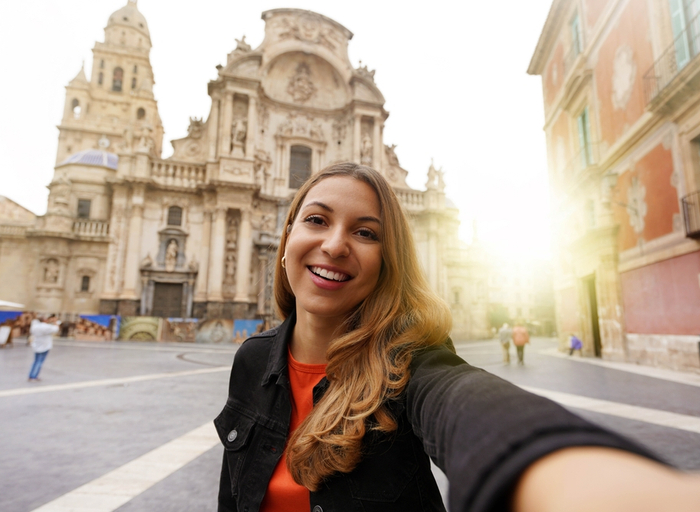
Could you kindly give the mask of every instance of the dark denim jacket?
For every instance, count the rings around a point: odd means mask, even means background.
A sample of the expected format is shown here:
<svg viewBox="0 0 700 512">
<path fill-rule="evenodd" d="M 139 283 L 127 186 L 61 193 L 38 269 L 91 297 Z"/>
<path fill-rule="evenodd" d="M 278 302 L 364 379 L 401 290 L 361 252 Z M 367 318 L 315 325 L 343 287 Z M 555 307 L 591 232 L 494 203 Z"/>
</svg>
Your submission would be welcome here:
<svg viewBox="0 0 700 512">
<path fill-rule="evenodd" d="M 412 377 L 401 399 L 388 404 L 398 421 L 398 430 L 391 434 L 368 433 L 363 443 L 364 458 L 352 472 L 333 476 L 325 481 L 319 491 L 310 493 L 311 512 L 369 511 L 443 511 L 444 507 L 430 468 L 428 456 L 446 473 L 450 481 L 450 509 L 454 511 L 487 512 L 506 511 L 513 485 L 524 469 L 538 458 L 562 447 L 590 445 L 614 447 L 649 456 L 645 450 L 617 435 L 596 427 L 548 400 L 528 393 L 463 361 L 446 346 L 421 351 L 415 355 L 411 367 Z M 247 340 L 236 353 L 225 407 L 214 423 L 225 448 L 219 492 L 219 512 L 258 512 L 274 469 L 284 450 L 288 435 L 291 410 L 287 369 L 287 344 L 295 324 L 293 314 L 280 327 Z M 322 396 L 328 384 L 325 378 L 314 388 L 314 403 Z"/>
</svg>

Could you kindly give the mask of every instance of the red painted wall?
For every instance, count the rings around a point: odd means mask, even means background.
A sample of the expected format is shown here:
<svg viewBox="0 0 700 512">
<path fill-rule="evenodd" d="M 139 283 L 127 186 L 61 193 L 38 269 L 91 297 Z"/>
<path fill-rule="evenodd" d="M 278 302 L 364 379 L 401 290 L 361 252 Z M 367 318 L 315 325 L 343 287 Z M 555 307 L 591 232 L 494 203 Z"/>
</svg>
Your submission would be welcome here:
<svg viewBox="0 0 700 512">
<path fill-rule="evenodd" d="M 700 251 L 699 251 L 643 267 L 621 274 L 621 281 L 627 331 L 631 333 L 644 334 L 700 335 Z"/>
<path fill-rule="evenodd" d="M 649 38 L 649 16 L 645 0 L 631 0 L 620 15 L 599 51 L 598 61 L 595 70 L 595 76 L 599 108 L 598 117 L 600 124 L 600 138 L 611 146 L 638 120 L 645 110 L 645 99 L 643 89 L 643 76 L 653 63 L 653 53 Z M 628 46 L 633 50 L 633 58 L 636 68 L 632 91 L 624 109 L 615 108 L 613 104 L 613 89 L 614 63 L 619 47 Z"/>
<path fill-rule="evenodd" d="M 610 2 L 610 0 L 585 0 L 586 21 L 589 28 L 593 28 L 600 17 L 600 16 L 605 8 Z"/>
<path fill-rule="evenodd" d="M 562 43 L 558 43 L 553 51 L 549 60 L 546 64 L 543 83 L 544 89 L 544 96 L 545 106 L 548 108 L 556 97 L 563 84 L 564 76 L 564 55 Z"/>
<path fill-rule="evenodd" d="M 619 178 L 613 197 L 615 202 L 613 206 L 616 219 L 620 226 L 619 239 L 619 249 L 623 251 L 638 245 L 640 234 L 644 241 L 650 241 L 673 232 L 673 216 L 680 213 L 678 193 L 672 182 L 673 170 L 673 161 L 671 149 L 659 144 L 637 161 L 631 170 L 622 174 Z M 647 206 L 647 213 L 644 219 L 644 229 L 639 235 L 634 231 L 630 223 L 630 216 L 624 205 L 630 203 L 629 190 L 635 176 L 647 191 L 644 200 Z"/>
</svg>

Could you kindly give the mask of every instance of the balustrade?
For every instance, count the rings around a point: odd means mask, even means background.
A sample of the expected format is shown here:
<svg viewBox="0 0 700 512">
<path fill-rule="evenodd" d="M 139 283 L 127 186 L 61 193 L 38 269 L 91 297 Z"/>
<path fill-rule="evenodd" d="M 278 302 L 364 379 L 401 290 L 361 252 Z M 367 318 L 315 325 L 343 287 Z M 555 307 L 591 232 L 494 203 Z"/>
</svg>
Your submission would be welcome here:
<svg viewBox="0 0 700 512">
<path fill-rule="evenodd" d="M 74 234 L 82 236 L 108 236 L 109 232 L 109 222 L 89 220 L 78 220 L 74 221 L 72 230 Z"/>
<path fill-rule="evenodd" d="M 193 188 L 200 184 L 204 184 L 206 177 L 206 168 L 195 164 L 191 164 L 162 161 L 154 161 L 151 165 L 151 175 L 156 182 L 163 185 Z"/>
</svg>

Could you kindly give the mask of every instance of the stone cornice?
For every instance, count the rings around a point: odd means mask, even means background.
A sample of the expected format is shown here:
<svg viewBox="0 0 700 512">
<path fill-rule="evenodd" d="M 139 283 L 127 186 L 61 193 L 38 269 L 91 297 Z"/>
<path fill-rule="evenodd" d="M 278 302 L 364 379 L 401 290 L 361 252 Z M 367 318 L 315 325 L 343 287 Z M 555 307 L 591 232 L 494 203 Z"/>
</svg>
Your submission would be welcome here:
<svg viewBox="0 0 700 512">
<path fill-rule="evenodd" d="M 561 20 L 571 4 L 572 0 L 554 0 L 546 20 L 528 68 L 527 73 L 531 75 L 541 75 L 547 60 L 547 58 L 554 45 L 552 43 L 558 37 Z"/>
</svg>

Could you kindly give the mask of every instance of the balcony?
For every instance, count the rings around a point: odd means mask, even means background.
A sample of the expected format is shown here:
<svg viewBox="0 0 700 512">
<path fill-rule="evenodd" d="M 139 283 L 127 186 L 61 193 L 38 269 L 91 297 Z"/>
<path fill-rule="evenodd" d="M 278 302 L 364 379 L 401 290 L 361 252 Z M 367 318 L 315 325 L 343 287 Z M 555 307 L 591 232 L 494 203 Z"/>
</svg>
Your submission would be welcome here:
<svg viewBox="0 0 700 512">
<path fill-rule="evenodd" d="M 76 235 L 91 237 L 105 237 L 109 235 L 109 222 L 89 220 L 77 220 L 73 222 L 72 232 Z"/>
<path fill-rule="evenodd" d="M 687 98 L 688 91 L 697 88 L 700 77 L 700 59 L 696 58 L 700 52 L 700 14 L 692 19 L 674 41 L 661 55 L 643 77 L 645 98 L 647 103 L 653 111 L 667 104 L 672 108 Z"/>
<path fill-rule="evenodd" d="M 700 191 L 688 195 L 682 198 L 681 202 L 683 210 L 686 234 L 686 237 L 698 239 L 700 238 Z"/>
<path fill-rule="evenodd" d="M 161 185 L 190 188 L 196 188 L 197 185 L 205 183 L 206 175 L 206 170 L 205 166 L 194 164 L 182 163 L 167 161 L 154 161 L 151 165 L 151 175 L 156 183 Z"/>
<path fill-rule="evenodd" d="M 422 191 L 410 190 L 397 190 L 396 193 L 397 197 L 404 208 L 408 211 L 418 211 L 424 209 L 424 199 Z"/>
</svg>

